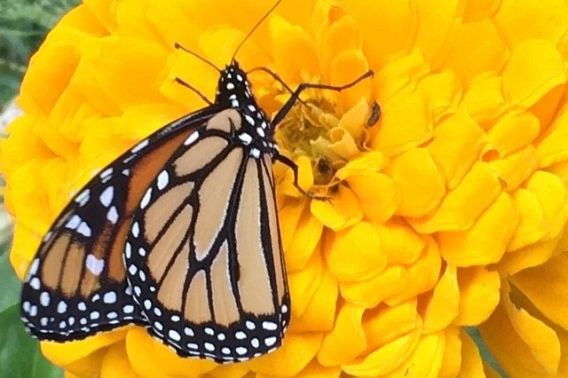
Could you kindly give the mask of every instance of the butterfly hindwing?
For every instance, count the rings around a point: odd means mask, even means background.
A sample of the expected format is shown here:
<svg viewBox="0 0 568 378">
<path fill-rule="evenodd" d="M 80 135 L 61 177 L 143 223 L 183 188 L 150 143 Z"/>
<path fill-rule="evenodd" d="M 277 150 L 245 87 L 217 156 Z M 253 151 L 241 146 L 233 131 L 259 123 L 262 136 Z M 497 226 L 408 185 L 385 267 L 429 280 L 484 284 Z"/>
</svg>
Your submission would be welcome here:
<svg viewBox="0 0 568 378">
<path fill-rule="evenodd" d="M 193 355 L 212 358 L 222 362 L 243 360 L 265 353 L 279 345 L 288 320 L 289 303 L 281 254 L 272 180 L 271 157 L 258 159 L 251 156 L 241 143 L 235 142 L 241 134 L 242 116 L 234 110 L 227 110 L 218 114 L 187 144 L 181 145 L 148 188 L 135 215 L 127 242 L 126 266 L 135 297 L 148 320 L 148 329 L 165 343 L 172 346 L 182 355 Z"/>
<path fill-rule="evenodd" d="M 146 187 L 155 176 L 157 170 L 197 126 L 216 112 L 205 110 L 175 122 L 155 133 L 121 156 L 104 169 L 83 188 L 63 211 L 44 238 L 27 274 L 22 291 L 22 319 L 31 333 L 43 339 L 60 340 L 81 339 L 97 332 L 130 323 L 145 323 L 141 311 L 131 294 L 123 261 L 124 248 L 127 235 L 131 228 L 132 213 L 139 203 Z"/>
</svg>

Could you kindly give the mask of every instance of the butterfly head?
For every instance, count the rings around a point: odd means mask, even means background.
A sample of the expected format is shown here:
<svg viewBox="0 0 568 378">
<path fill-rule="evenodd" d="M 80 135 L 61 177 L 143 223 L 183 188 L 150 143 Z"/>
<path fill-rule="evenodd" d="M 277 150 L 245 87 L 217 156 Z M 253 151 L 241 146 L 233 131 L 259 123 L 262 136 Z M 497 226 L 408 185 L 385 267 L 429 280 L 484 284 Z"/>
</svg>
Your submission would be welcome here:
<svg viewBox="0 0 568 378">
<path fill-rule="evenodd" d="M 254 101 L 249 82 L 246 74 L 240 67 L 236 61 L 232 61 L 232 63 L 228 65 L 222 70 L 218 85 L 216 102 L 227 104 L 233 108 L 240 108 L 245 107 Z"/>
</svg>

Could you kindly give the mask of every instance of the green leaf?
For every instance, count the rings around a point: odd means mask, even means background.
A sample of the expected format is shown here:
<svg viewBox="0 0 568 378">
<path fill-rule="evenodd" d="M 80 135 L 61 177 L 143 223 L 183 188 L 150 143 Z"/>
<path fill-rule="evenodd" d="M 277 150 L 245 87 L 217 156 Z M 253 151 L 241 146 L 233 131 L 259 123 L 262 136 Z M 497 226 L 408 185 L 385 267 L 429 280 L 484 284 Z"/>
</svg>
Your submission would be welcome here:
<svg viewBox="0 0 568 378">
<path fill-rule="evenodd" d="M 16 304 L 0 312 L 0 369 L 3 377 L 18 378 L 58 378 L 63 376 L 62 371 L 58 368 L 50 364 L 41 354 L 38 342 L 27 334 L 20 319 L 19 305 Z"/>
<path fill-rule="evenodd" d="M 14 272 L 8 260 L 8 242 L 6 244 L 0 247 L 0 286 L 2 293 L 0 296 L 0 312 L 11 306 L 12 306 L 18 303 L 21 285 Z"/>
<path fill-rule="evenodd" d="M 26 333 L 20 318 L 19 301 L 21 286 L 9 262 L 9 243 L 3 243 L 0 247 L 0 286 L 1 290 L 0 297 L 0 376 L 14 378 L 59 378 L 63 376 L 62 371 L 58 368 L 52 365 L 41 355 L 38 342 Z"/>
</svg>

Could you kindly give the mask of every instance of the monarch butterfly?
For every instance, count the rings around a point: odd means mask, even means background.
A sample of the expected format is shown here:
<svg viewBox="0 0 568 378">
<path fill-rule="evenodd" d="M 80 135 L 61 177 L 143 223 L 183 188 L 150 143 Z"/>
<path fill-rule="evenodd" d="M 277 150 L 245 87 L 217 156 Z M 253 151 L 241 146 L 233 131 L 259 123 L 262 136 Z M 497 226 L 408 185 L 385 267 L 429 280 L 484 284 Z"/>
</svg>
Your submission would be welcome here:
<svg viewBox="0 0 568 378">
<path fill-rule="evenodd" d="M 222 362 L 242 361 L 272 351 L 280 345 L 290 318 L 290 303 L 277 218 L 272 167 L 273 160 L 278 160 L 298 171 L 293 162 L 280 154 L 273 138 L 274 129 L 290 110 L 305 88 L 343 90 L 371 75 L 371 70 L 351 83 L 340 87 L 302 83 L 271 121 L 256 103 L 247 76 L 234 58 L 220 73 L 215 101 L 204 108 L 166 125 L 120 156 L 89 181 L 60 214 L 44 237 L 25 279 L 22 292 L 22 319 L 31 334 L 41 339 L 63 341 L 82 339 L 98 332 L 129 324 L 138 324 L 182 356 L 196 356 Z M 278 1 L 259 23 L 271 13 Z"/>
</svg>

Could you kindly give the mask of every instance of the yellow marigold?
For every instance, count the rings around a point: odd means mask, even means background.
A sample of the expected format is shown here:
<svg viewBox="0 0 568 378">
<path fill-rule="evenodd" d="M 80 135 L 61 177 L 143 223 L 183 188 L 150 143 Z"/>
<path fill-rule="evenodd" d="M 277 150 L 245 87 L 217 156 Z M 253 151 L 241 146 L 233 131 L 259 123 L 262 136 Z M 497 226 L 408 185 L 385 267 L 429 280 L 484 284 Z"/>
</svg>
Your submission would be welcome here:
<svg viewBox="0 0 568 378">
<path fill-rule="evenodd" d="M 490 351 L 511 377 L 568 377 L 568 246 L 568 108 L 565 101 L 568 55 L 568 8 L 562 0 L 440 1 L 285 0 L 244 46 L 238 57 L 242 67 L 270 66 L 292 87 L 301 82 L 346 83 L 371 68 L 376 77 L 340 94 L 312 90 L 304 96 L 305 106 L 296 106 L 277 132 L 278 143 L 300 166 L 300 186 L 328 192 L 331 201 L 309 200 L 294 188 L 291 171 L 277 165 L 279 212 L 292 301 L 292 322 L 282 347 L 273 353 L 244 363 L 220 366 L 205 360 L 181 359 L 138 327 L 130 327 L 69 344 L 41 343 L 45 356 L 66 369 L 70 377 L 247 377 L 321 377 L 496 377 L 462 327 L 478 326 Z M 7 181 L 6 203 L 16 222 L 11 262 L 22 278 L 44 232 L 69 199 L 100 168 L 152 131 L 204 104 L 194 93 L 172 82 L 178 76 L 212 97 L 217 74 L 197 59 L 172 47 L 176 41 L 220 65 L 227 63 L 235 47 L 266 10 L 266 3 L 252 1 L 132 0 L 86 0 L 55 27 L 30 63 L 18 101 L 25 114 L 9 127 L 10 137 L 2 142 L 1 165 Z M 289 95 L 268 76 L 251 73 L 255 95 L 269 114 L 279 108 Z M 384 112 L 378 125 L 366 125 L 375 99 Z"/>
</svg>

